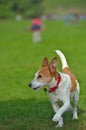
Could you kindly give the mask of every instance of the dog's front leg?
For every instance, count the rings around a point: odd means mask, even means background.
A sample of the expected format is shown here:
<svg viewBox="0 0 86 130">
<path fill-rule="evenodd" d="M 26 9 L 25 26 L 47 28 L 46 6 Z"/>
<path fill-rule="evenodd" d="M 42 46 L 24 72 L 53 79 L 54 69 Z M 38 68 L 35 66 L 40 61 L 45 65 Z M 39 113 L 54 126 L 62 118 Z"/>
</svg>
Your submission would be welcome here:
<svg viewBox="0 0 86 130">
<path fill-rule="evenodd" d="M 56 114 L 59 108 L 59 106 L 57 102 L 53 102 L 52 105 L 54 111 Z"/>
<path fill-rule="evenodd" d="M 55 115 L 54 116 L 52 120 L 55 122 L 59 121 L 58 122 L 60 121 L 62 117 L 61 117 L 63 113 L 67 110 L 70 104 L 70 101 L 65 101 L 67 102 L 64 102 L 63 106 L 60 108 L 59 109 Z"/>
</svg>

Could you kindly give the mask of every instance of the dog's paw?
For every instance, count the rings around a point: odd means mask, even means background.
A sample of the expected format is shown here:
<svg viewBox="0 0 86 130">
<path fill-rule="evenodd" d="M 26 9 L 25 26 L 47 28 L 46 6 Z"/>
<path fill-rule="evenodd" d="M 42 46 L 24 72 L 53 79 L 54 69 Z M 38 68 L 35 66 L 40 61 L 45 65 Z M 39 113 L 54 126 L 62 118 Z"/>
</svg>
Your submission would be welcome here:
<svg viewBox="0 0 86 130">
<path fill-rule="evenodd" d="M 57 114 L 55 114 L 52 120 L 53 122 L 57 122 L 58 120 L 58 123 L 61 117 Z"/>
<path fill-rule="evenodd" d="M 61 118 L 57 125 L 55 126 L 58 127 L 62 127 L 64 123 L 63 120 L 62 116 Z"/>
<path fill-rule="evenodd" d="M 78 118 L 77 112 L 74 112 L 73 115 L 73 120 L 77 120 Z"/>
<path fill-rule="evenodd" d="M 57 123 L 56 128 L 58 127 L 61 128 L 63 125 L 64 124 L 58 124 Z"/>
<path fill-rule="evenodd" d="M 57 122 L 58 121 L 54 116 L 52 119 L 53 122 Z"/>
<path fill-rule="evenodd" d="M 78 116 L 77 115 L 73 115 L 73 120 L 78 120 Z"/>
</svg>

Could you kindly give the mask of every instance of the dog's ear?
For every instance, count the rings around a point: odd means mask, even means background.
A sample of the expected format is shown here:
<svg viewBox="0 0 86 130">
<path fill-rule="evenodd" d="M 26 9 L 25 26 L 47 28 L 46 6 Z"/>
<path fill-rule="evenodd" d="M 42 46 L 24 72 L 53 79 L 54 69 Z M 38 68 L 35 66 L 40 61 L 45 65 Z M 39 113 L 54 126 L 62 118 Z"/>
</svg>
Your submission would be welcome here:
<svg viewBox="0 0 86 130">
<path fill-rule="evenodd" d="M 58 61 L 56 57 L 54 57 L 51 61 L 49 65 L 50 70 L 53 74 L 56 70 L 56 69 Z"/>
<path fill-rule="evenodd" d="M 44 67 L 48 66 L 48 60 L 46 56 L 43 60 L 42 65 L 42 67 Z"/>
</svg>

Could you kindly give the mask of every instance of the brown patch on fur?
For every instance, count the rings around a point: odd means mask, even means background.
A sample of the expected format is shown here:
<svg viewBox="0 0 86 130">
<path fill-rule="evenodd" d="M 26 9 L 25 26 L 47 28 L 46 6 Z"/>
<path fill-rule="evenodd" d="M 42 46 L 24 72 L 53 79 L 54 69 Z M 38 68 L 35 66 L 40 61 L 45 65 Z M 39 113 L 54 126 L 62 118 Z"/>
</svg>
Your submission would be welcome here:
<svg viewBox="0 0 86 130">
<path fill-rule="evenodd" d="M 38 74 L 39 75 L 43 76 L 40 78 L 37 77 L 37 80 L 43 82 L 49 83 L 52 79 L 53 76 L 51 72 L 50 71 L 48 66 L 45 67 L 42 68 L 42 70 L 41 68 Z"/>
<path fill-rule="evenodd" d="M 63 72 L 69 75 L 71 80 L 72 85 L 71 88 L 70 92 L 73 92 L 75 90 L 76 86 L 76 78 L 74 74 L 72 73 L 68 67 L 65 67 L 63 70 Z"/>
<path fill-rule="evenodd" d="M 51 75 L 50 70 L 49 72 L 49 67 L 47 66 L 45 67 L 43 67 L 39 72 L 39 74 L 45 75 L 46 77 L 50 77 Z"/>
<path fill-rule="evenodd" d="M 52 68 L 55 70 L 55 72 L 51 71 L 50 66 L 48 65 L 46 66 L 41 68 L 38 74 L 39 75 L 43 76 L 40 78 L 37 77 L 37 80 L 40 81 L 47 82 L 47 83 L 51 82 L 51 81 L 54 76 L 57 81 L 58 77 L 58 74 L 59 76 L 58 72 L 56 72 L 56 69 Z"/>
</svg>

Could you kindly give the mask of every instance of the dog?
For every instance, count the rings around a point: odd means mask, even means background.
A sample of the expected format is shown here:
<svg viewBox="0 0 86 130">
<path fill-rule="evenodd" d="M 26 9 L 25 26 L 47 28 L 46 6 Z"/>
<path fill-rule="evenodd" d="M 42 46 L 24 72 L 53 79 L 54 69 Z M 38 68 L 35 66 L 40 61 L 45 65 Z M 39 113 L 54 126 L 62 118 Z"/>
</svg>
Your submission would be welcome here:
<svg viewBox="0 0 86 130">
<path fill-rule="evenodd" d="M 57 57 L 54 57 L 49 64 L 48 61 L 47 57 L 44 58 L 42 64 L 42 68 L 37 71 L 33 80 L 29 83 L 29 87 L 33 88 L 33 90 L 36 90 L 42 87 L 47 85 L 48 87 L 48 91 L 49 95 L 52 105 L 53 109 L 55 113 L 54 117 L 53 117 L 52 121 L 58 123 L 56 126 L 57 127 L 62 127 L 64 123 L 63 121 L 63 117 L 62 116 L 65 111 L 69 110 L 73 112 L 73 119 L 78 119 L 77 109 L 79 98 L 80 87 L 78 82 L 74 74 L 70 71 L 66 58 L 63 53 L 59 50 L 54 51 L 56 52 L 60 59 L 62 63 L 62 72 L 56 71 L 56 66 L 57 68 L 58 62 Z M 73 107 L 70 102 L 72 97 L 73 98 L 73 103 L 74 101 Z M 59 101 L 63 102 L 61 106 L 59 106 Z"/>
</svg>

